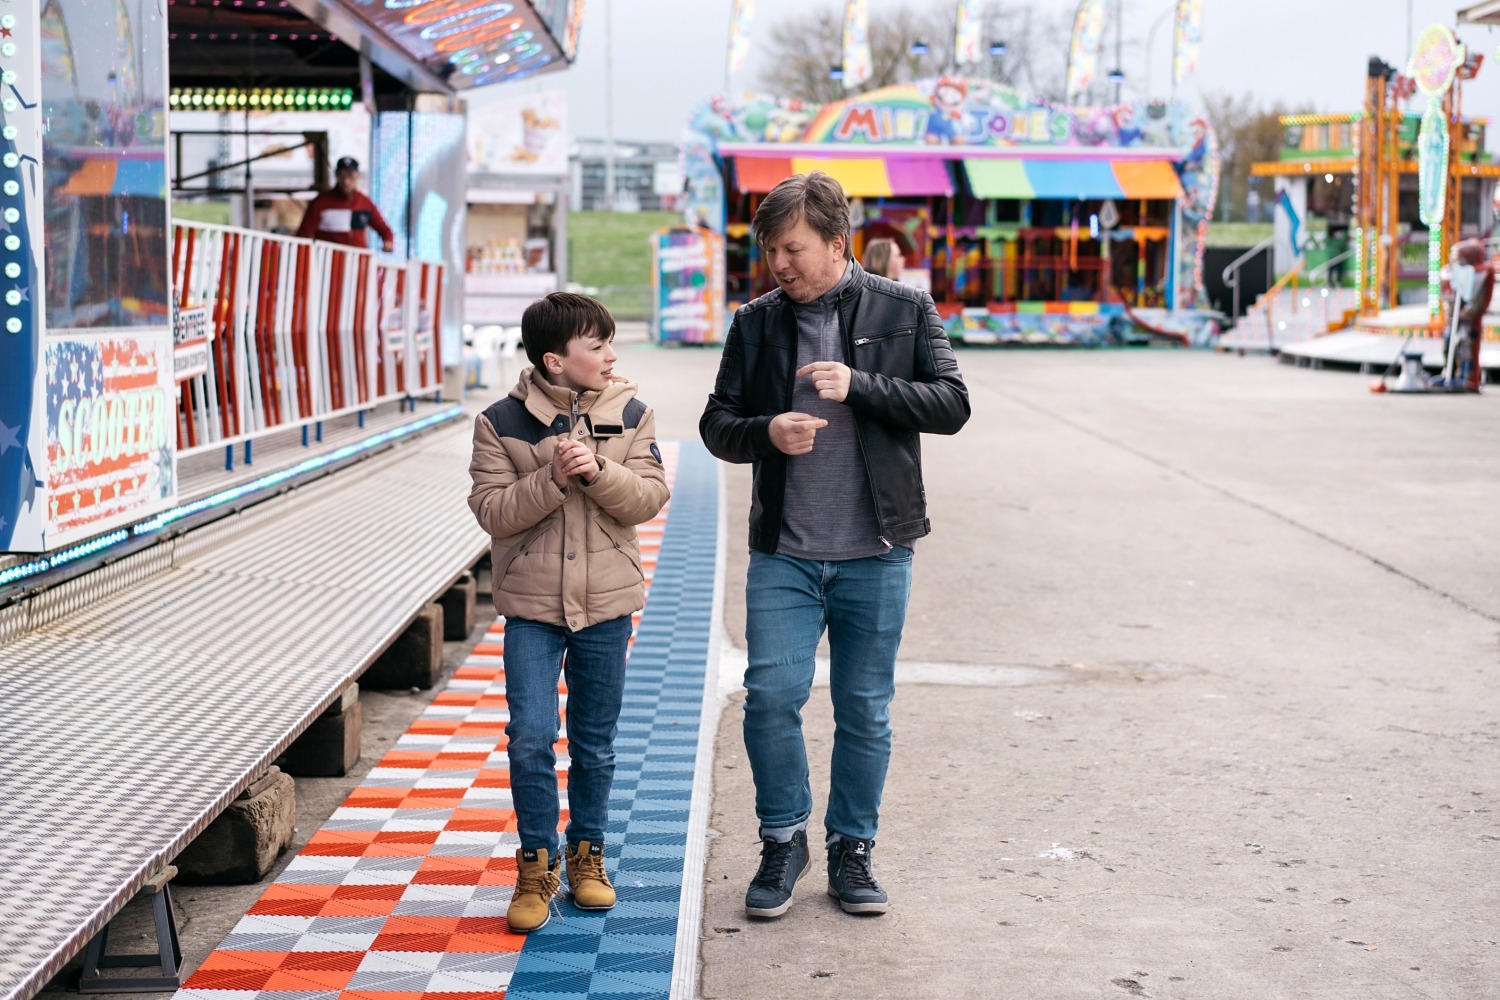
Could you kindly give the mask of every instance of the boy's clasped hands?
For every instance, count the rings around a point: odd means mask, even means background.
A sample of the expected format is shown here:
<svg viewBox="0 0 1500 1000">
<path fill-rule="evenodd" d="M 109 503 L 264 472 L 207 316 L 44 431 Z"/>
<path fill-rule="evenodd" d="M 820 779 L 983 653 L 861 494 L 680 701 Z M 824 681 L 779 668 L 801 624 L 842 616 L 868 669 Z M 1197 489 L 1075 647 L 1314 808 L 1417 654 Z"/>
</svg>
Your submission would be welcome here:
<svg viewBox="0 0 1500 1000">
<path fill-rule="evenodd" d="M 560 489 L 567 489 L 569 477 L 577 476 L 588 486 L 601 468 L 595 455 L 582 441 L 571 438 L 560 438 L 554 451 L 551 466 L 551 477 L 555 485 Z"/>
</svg>

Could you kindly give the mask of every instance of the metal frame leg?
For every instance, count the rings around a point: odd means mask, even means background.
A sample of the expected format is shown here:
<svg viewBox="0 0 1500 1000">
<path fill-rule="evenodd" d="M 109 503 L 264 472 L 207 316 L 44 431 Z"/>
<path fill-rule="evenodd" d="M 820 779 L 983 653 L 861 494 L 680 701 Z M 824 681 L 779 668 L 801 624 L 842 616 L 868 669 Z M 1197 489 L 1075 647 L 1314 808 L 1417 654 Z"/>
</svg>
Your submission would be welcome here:
<svg viewBox="0 0 1500 1000">
<path fill-rule="evenodd" d="M 106 924 L 87 945 L 78 991 L 82 993 L 159 992 L 180 989 L 181 950 L 168 885 L 163 883 L 159 889 L 152 892 L 152 906 L 158 952 L 112 956 L 107 954 L 109 928 Z M 100 970 L 116 968 L 156 968 L 160 974 L 147 976 L 104 976 Z"/>
</svg>

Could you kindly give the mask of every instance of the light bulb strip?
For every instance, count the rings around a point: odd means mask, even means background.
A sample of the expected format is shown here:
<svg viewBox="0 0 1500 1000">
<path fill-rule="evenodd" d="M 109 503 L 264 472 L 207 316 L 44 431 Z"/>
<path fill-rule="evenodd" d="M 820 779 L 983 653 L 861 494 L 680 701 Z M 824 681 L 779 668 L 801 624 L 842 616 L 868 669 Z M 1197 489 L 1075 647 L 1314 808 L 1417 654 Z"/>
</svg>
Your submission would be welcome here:
<svg viewBox="0 0 1500 1000">
<path fill-rule="evenodd" d="M 221 87 L 173 87 L 168 96 L 169 107 L 174 110 L 307 110 L 312 111 L 345 110 L 354 106 L 355 89 L 344 87 L 278 87 L 256 88 Z"/>
</svg>

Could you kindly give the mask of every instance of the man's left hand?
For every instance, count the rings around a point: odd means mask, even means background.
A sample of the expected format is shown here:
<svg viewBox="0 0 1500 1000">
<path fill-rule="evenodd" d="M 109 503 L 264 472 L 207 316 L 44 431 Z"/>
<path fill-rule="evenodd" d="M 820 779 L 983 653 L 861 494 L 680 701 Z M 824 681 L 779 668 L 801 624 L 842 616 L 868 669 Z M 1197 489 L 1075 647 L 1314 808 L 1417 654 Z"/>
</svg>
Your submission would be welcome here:
<svg viewBox="0 0 1500 1000">
<path fill-rule="evenodd" d="M 838 402 L 844 402 L 847 396 L 851 379 L 851 369 L 841 362 L 820 361 L 805 365 L 796 372 L 797 377 L 810 377 L 820 399 Z"/>
</svg>

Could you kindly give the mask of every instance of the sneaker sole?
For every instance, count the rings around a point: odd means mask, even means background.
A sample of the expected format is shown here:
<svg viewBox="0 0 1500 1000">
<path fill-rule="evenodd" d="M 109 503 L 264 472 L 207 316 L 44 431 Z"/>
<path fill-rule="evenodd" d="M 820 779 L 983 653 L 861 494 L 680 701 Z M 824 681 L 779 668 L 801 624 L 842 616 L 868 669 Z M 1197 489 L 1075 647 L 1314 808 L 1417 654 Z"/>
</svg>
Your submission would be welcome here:
<svg viewBox="0 0 1500 1000">
<path fill-rule="evenodd" d="M 746 914 L 753 917 L 774 918 L 782 915 L 791 907 L 793 900 L 793 894 L 789 893 L 788 898 L 780 906 L 772 908 L 762 908 L 752 907 L 747 903 L 745 908 Z M 810 852 L 807 862 L 793 881 L 793 893 L 795 889 L 795 883 L 810 869 L 812 860 Z"/>
<path fill-rule="evenodd" d="M 830 883 L 827 889 L 828 895 L 837 899 L 844 912 L 852 914 L 883 914 L 889 911 L 889 902 L 850 903 L 843 900 L 835 887 Z"/>
</svg>

